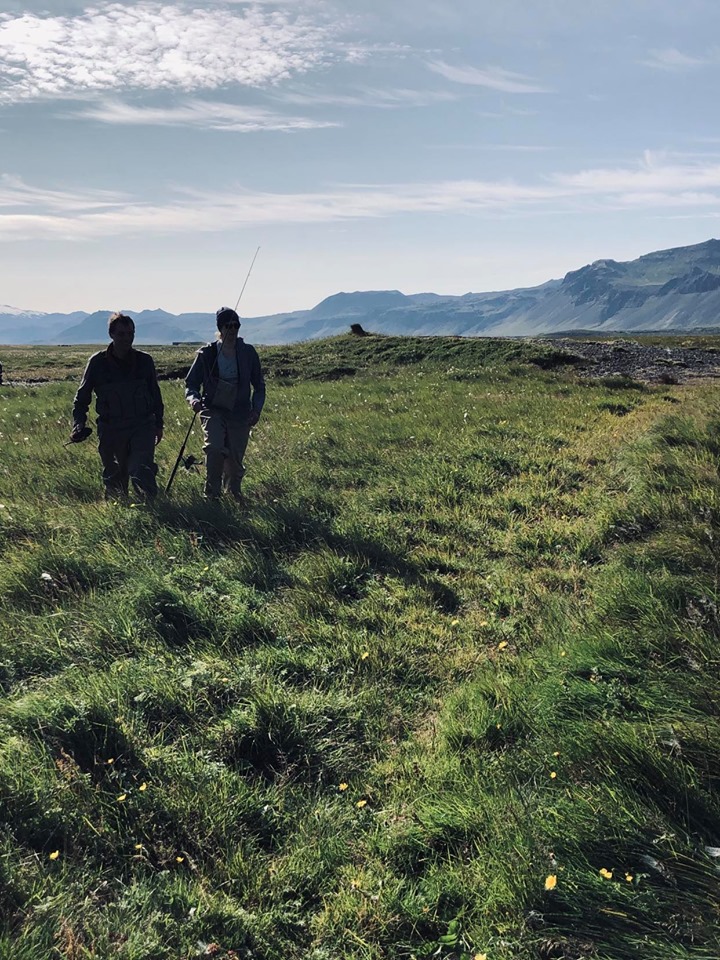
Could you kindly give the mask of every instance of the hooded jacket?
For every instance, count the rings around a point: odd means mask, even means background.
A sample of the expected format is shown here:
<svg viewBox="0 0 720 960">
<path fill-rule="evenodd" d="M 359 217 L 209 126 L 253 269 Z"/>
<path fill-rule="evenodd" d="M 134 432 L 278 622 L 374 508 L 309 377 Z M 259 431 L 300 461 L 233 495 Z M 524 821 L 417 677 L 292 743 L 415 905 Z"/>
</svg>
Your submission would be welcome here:
<svg viewBox="0 0 720 960">
<path fill-rule="evenodd" d="M 236 401 L 233 410 L 222 410 L 230 419 L 245 420 L 252 409 L 260 414 L 265 400 L 265 383 L 259 358 L 255 348 L 238 337 L 236 345 L 236 367 L 238 375 Z M 214 396 L 217 389 L 219 375 L 217 358 L 220 347 L 220 340 L 208 344 L 199 350 L 185 379 L 186 389 L 185 395 L 188 402 L 200 399 L 205 407 L 212 410 Z"/>
</svg>

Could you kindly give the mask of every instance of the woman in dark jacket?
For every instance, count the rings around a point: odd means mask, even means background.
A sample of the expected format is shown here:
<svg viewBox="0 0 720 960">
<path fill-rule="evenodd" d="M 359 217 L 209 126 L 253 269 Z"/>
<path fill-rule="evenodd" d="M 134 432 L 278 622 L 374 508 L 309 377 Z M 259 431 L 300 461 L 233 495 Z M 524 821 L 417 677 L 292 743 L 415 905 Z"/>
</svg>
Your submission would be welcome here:
<svg viewBox="0 0 720 960">
<path fill-rule="evenodd" d="M 245 471 L 243 460 L 249 438 L 250 429 L 258 422 L 265 398 L 265 385 L 259 358 L 255 349 L 238 336 L 240 321 L 236 310 L 224 306 L 216 314 L 219 339 L 199 350 L 186 378 L 186 398 L 192 409 L 200 415 L 205 440 L 204 447 L 206 470 L 205 497 L 216 500 L 224 490 L 240 501 L 242 479 Z"/>
</svg>

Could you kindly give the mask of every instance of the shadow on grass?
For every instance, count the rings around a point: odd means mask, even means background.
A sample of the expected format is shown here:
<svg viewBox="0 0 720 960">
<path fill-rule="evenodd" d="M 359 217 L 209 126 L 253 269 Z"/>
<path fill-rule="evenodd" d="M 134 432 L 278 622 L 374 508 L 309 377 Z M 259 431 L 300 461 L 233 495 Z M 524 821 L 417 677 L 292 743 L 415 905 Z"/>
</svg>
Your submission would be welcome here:
<svg viewBox="0 0 720 960">
<path fill-rule="evenodd" d="M 285 577 L 284 567 L 288 559 L 302 550 L 311 550 L 315 547 L 328 547 L 339 554 L 360 559 L 367 563 L 369 574 L 389 574 L 400 577 L 409 585 L 419 586 L 429 593 L 435 606 L 444 613 L 454 613 L 461 605 L 458 595 L 424 566 L 409 560 L 405 553 L 391 548 L 381 540 L 367 536 L 360 532 L 339 533 L 334 524 L 339 512 L 333 504 L 322 500 L 309 501 L 305 504 L 248 505 L 245 509 L 229 501 L 208 502 L 199 499 L 188 504 L 177 503 L 163 497 L 150 507 L 159 522 L 171 529 L 185 531 L 197 538 L 198 545 L 224 547 L 245 545 L 252 553 L 252 569 L 247 570 L 251 585 L 263 590 L 275 589 Z M 349 601 L 357 599 L 356 595 L 347 597 Z"/>
</svg>

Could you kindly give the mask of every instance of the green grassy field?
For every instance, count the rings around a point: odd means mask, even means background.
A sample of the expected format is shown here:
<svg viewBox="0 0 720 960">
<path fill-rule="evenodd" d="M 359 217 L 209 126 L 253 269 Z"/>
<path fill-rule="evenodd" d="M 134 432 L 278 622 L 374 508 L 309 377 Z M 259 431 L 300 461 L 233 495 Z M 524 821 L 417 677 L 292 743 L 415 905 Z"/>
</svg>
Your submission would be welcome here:
<svg viewBox="0 0 720 960">
<path fill-rule="evenodd" d="M 382 375 L 395 374 L 398 368 L 451 365 L 458 359 L 464 372 L 471 367 L 549 356 L 556 352 L 552 345 L 540 346 L 517 340 L 489 340 L 454 337 L 388 337 L 376 334 L 367 339 L 347 335 L 321 340 L 308 341 L 288 346 L 260 347 L 266 375 L 286 382 L 297 380 L 333 380 L 365 371 Z M 0 353 L 6 381 L 51 382 L 79 379 L 90 355 L 106 345 L 78 345 L 41 347 L 1 346 Z M 184 376 L 197 348 L 189 345 L 169 346 L 138 345 L 138 349 L 150 352 L 154 358 L 159 377 L 174 379 Z"/>
<path fill-rule="evenodd" d="M 299 379 L 334 379 L 363 371 L 393 374 L 398 366 L 431 364 L 439 365 L 458 357 L 463 368 L 486 363 L 488 355 L 497 363 L 550 354 L 557 349 L 549 337 L 544 346 L 519 339 L 502 341 L 480 338 L 444 337 L 393 337 L 374 335 L 368 340 L 346 336 L 285 346 L 260 347 L 268 375 L 285 381 Z M 33 347 L 0 345 L 5 381 L 75 381 L 80 377 L 89 356 L 104 345 Z M 611 334 L 587 334 L 572 336 L 568 339 L 600 341 L 629 340 L 648 346 L 720 351 L 720 335 L 693 335 L 629 334 L 618 332 Z M 184 374 L 198 347 L 189 345 L 150 346 L 140 344 L 138 348 L 152 353 L 160 377 L 174 379 Z"/>
<path fill-rule="evenodd" d="M 628 380 L 588 384 L 531 362 L 554 348 L 504 341 L 345 337 L 263 352 L 269 371 L 266 411 L 248 447 L 247 508 L 202 501 L 200 474 L 182 472 L 171 495 L 150 505 L 103 503 L 94 444 L 64 448 L 76 375 L 89 350 L 64 359 L 42 349 L 26 354 L 26 369 L 59 382 L 0 389 L 0 955 L 15 960 L 173 960 L 211 955 L 225 960 L 408 960 L 412 958 L 717 960 L 720 953 L 720 710 L 718 580 L 720 409 L 716 386 L 646 387 Z M 162 383 L 168 416 L 158 460 L 165 480 L 190 420 L 179 382 Z M 158 366 L 169 372 L 189 358 L 162 354 Z M 189 451 L 201 454 L 197 431 Z"/>
</svg>

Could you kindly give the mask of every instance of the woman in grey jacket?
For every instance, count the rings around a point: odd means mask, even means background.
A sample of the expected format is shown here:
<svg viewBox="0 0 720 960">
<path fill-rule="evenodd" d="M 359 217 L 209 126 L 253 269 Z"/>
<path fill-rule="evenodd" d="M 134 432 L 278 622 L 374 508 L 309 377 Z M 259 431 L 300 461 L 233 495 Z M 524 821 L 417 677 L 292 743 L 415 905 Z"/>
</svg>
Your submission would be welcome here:
<svg viewBox="0 0 720 960">
<path fill-rule="evenodd" d="M 224 306 L 215 314 L 220 338 L 199 350 L 186 378 L 186 399 L 193 410 L 200 415 L 205 440 L 204 447 L 206 469 L 205 496 L 210 499 L 218 499 L 224 490 L 240 501 L 242 480 L 245 470 L 243 462 L 251 428 L 258 422 L 265 398 L 265 385 L 259 358 L 255 349 L 238 336 L 240 321 L 236 310 Z"/>
</svg>

